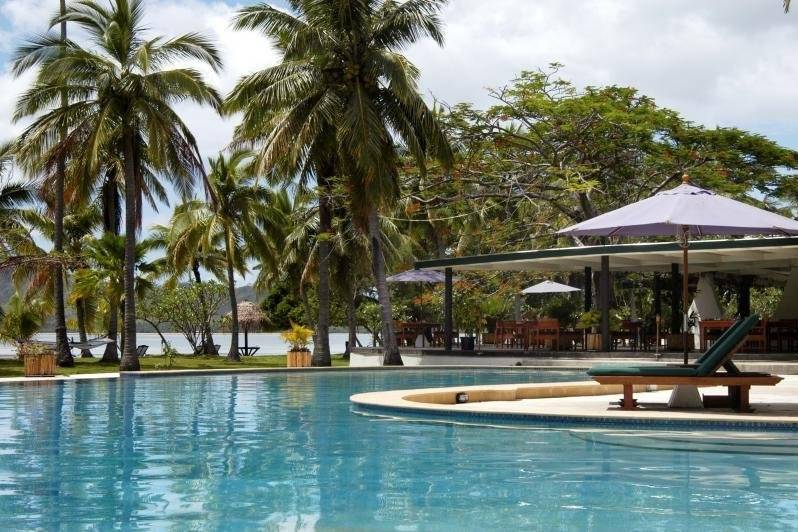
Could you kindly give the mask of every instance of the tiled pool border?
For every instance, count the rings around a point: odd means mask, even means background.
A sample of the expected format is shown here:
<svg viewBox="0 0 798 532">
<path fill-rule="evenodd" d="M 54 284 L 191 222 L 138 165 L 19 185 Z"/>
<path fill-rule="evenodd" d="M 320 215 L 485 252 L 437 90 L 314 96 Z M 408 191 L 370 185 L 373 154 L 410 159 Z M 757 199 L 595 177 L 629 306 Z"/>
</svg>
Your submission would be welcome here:
<svg viewBox="0 0 798 532">
<path fill-rule="evenodd" d="M 413 415 L 407 421 L 441 421 L 464 422 L 508 422 L 516 425 L 545 427 L 550 426 L 573 426 L 614 427 L 631 429 L 638 428 L 663 429 L 677 430 L 681 429 L 696 430 L 762 432 L 798 432 L 798 423 L 766 421 L 726 421 L 714 419 L 693 419 L 627 418 L 546 414 L 534 413 L 469 411 L 442 409 L 418 408 L 382 405 L 354 401 L 353 412 L 391 415 L 396 418 L 398 414 Z"/>
</svg>

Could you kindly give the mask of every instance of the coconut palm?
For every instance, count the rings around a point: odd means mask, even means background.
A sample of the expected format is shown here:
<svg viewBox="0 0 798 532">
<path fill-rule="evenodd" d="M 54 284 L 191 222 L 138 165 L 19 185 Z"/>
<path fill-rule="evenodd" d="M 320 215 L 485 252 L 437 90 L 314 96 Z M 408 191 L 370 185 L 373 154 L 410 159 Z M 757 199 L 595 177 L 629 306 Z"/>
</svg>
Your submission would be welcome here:
<svg viewBox="0 0 798 532">
<path fill-rule="evenodd" d="M 242 121 L 237 131 L 239 141 L 258 145 L 262 169 L 280 164 L 296 169 L 299 175 L 346 176 L 349 180 L 350 204 L 355 218 L 361 227 L 367 228 L 372 252 L 372 266 L 382 310 L 385 345 L 385 364 L 402 364 L 392 329 L 392 317 L 380 236 L 379 209 L 393 203 L 398 195 L 399 140 L 408 152 L 416 158 L 421 169 L 428 152 L 447 164 L 452 159 L 449 145 L 434 115 L 424 102 L 417 88 L 418 69 L 398 51 L 426 36 L 441 44 L 443 39 L 438 13 L 445 0 L 408 0 L 402 3 L 391 0 L 290 0 L 290 12 L 263 4 L 242 9 L 236 16 L 235 27 L 242 29 L 258 30 L 271 37 L 283 55 L 282 63 L 242 78 L 227 100 L 230 110 L 242 111 Z M 332 170 L 321 165 L 322 161 L 333 162 Z"/>
<path fill-rule="evenodd" d="M 118 313 L 109 311 L 114 308 L 125 310 L 124 299 L 128 295 L 124 290 L 124 270 L 126 239 L 124 235 L 115 235 L 106 232 L 100 238 L 87 240 L 83 246 L 83 255 L 86 266 L 74 272 L 72 296 L 77 299 L 86 299 L 100 297 L 104 299 L 105 318 L 117 319 Z M 150 240 L 146 239 L 136 243 L 135 254 L 135 284 L 134 297 L 142 297 L 153 285 L 152 279 L 157 275 L 155 267 L 146 260 L 146 256 L 153 246 Z M 123 342 L 128 340 L 123 336 Z M 110 323 L 107 328 L 111 329 Z"/>
<path fill-rule="evenodd" d="M 16 344 L 18 348 L 31 339 L 41 328 L 48 310 L 46 303 L 39 299 L 23 296 L 17 291 L 8 301 L 4 310 L 0 309 L 0 340 L 10 341 Z"/>
<path fill-rule="evenodd" d="M 275 219 L 275 213 L 271 206 L 273 194 L 271 190 L 260 185 L 252 167 L 252 153 L 245 151 L 237 151 L 226 157 L 221 154 L 216 158 L 209 159 L 210 171 L 207 180 L 208 202 L 192 200 L 177 208 L 172 224 L 178 234 L 171 240 L 170 252 L 178 269 L 185 267 L 195 256 L 193 250 L 200 249 L 203 254 L 210 255 L 214 249 L 224 248 L 227 283 L 231 309 L 231 345 L 226 358 L 231 361 L 241 361 L 238 349 L 238 321 L 235 288 L 235 272 L 242 274 L 247 273 L 247 259 L 251 257 L 266 259 L 276 254 L 274 243 L 268 239 L 274 228 L 280 224 Z"/>
<path fill-rule="evenodd" d="M 85 205 L 70 203 L 62 222 L 63 252 L 73 260 L 81 260 L 83 252 L 83 244 L 100 225 L 102 215 L 100 205 L 96 203 Z M 50 209 L 27 209 L 20 214 L 21 219 L 42 238 L 53 241 L 55 237 L 55 222 L 49 214 Z M 91 294 L 80 296 L 73 295 L 68 298 L 75 307 L 80 342 L 87 342 L 87 326 L 95 314 L 95 297 Z M 51 297 L 56 298 L 54 287 L 53 271 L 50 267 L 32 270 L 32 280 L 29 290 L 37 290 Z M 90 350 L 85 349 L 81 351 L 81 357 L 92 357 Z M 46 255 L 45 251 L 40 249 L 37 254 Z M 52 203 L 51 198 L 45 198 L 48 205 Z"/>
<path fill-rule="evenodd" d="M 137 221 L 140 217 L 144 158 L 159 173 L 172 181 L 182 196 L 189 197 L 191 183 L 204 173 L 194 137 L 172 107 L 178 102 L 190 101 L 220 109 L 221 100 L 217 92 L 207 85 L 198 71 L 191 68 L 166 68 L 175 61 L 189 58 L 202 62 L 217 70 L 222 65 L 216 48 L 201 34 L 191 33 L 171 39 L 145 37 L 142 0 L 113 0 L 106 4 L 92 0 L 80 0 L 69 5 L 64 14 L 55 18 L 51 23 L 73 22 L 88 35 L 88 46 L 69 40 L 65 43 L 51 34 L 35 38 L 17 51 L 13 70 L 18 74 L 36 66 L 40 67 L 36 82 L 19 100 L 14 118 L 37 117 L 20 138 L 24 151 L 52 160 L 65 155 L 78 175 L 98 176 L 109 155 L 120 146 L 125 199 L 124 346 L 120 370 L 137 370 L 134 277 Z M 52 109 L 66 92 L 68 105 Z M 54 139 L 53 131 L 68 131 L 64 139 Z"/>
<path fill-rule="evenodd" d="M 201 249 L 186 249 L 181 252 L 186 255 L 177 255 L 171 247 L 174 240 L 179 239 L 184 230 L 183 224 L 188 220 L 180 217 L 174 218 L 169 226 L 157 225 L 150 227 L 148 238 L 153 244 L 153 249 L 165 252 L 164 256 L 152 262 L 167 286 L 173 287 L 188 274 L 196 284 L 203 284 L 201 269 L 211 272 L 220 282 L 225 280 L 225 257 L 223 252 L 218 249 L 205 250 Z M 200 343 L 202 354 L 209 355 L 218 355 L 210 325 L 203 332 Z M 203 292 L 199 291 L 199 297 L 203 298 Z"/>
</svg>

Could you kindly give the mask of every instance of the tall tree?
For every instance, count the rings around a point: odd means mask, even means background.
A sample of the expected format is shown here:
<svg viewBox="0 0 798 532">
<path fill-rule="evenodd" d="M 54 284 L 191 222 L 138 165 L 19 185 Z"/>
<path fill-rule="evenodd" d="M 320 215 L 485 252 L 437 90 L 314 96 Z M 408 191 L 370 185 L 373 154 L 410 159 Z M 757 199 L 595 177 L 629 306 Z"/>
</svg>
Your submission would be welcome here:
<svg viewBox="0 0 798 532">
<path fill-rule="evenodd" d="M 188 58 L 203 62 L 218 71 L 222 63 L 215 47 L 203 35 L 192 33 L 169 39 L 158 37 L 145 39 L 142 0 L 112 0 L 107 6 L 93 0 L 82 0 L 70 5 L 64 14 L 55 18 L 53 24 L 74 22 L 88 34 L 89 47 L 70 40 L 64 43 L 48 34 L 34 39 L 17 51 L 13 70 L 19 74 L 35 66 L 40 66 L 36 82 L 19 100 L 15 115 L 17 119 L 37 114 L 36 121 L 23 133 L 21 143 L 27 150 L 57 157 L 66 153 L 82 175 L 98 175 L 107 155 L 120 140 L 125 191 L 124 347 L 119 369 L 126 371 L 140 369 L 136 351 L 136 319 L 134 289 L 135 252 L 142 200 L 143 159 L 147 159 L 153 167 L 183 189 L 177 191 L 184 196 L 190 195 L 188 175 L 197 178 L 204 173 L 194 137 L 173 108 L 177 102 L 189 101 L 219 109 L 222 101 L 217 92 L 207 85 L 198 71 L 191 68 L 165 68 L 175 61 Z M 65 92 L 70 103 L 66 106 L 51 111 L 53 100 Z M 66 137 L 53 144 L 51 131 L 68 130 Z"/>
<path fill-rule="evenodd" d="M 236 27 L 261 31 L 272 38 L 283 55 L 283 63 L 245 77 L 237 84 L 229 99 L 231 109 L 244 111 L 239 132 L 244 140 L 259 144 L 263 165 L 287 158 L 303 174 L 324 175 L 319 163 L 322 158 L 335 163 L 333 175 L 350 178 L 350 204 L 356 219 L 370 236 L 373 272 L 382 309 L 385 350 L 384 364 L 402 364 L 393 331 L 390 296 L 385 279 L 385 263 L 379 233 L 379 209 L 394 203 L 398 195 L 398 142 L 423 165 L 428 152 L 447 163 L 451 158 L 449 145 L 433 114 L 422 99 L 417 87 L 418 69 L 399 51 L 424 37 L 430 37 L 440 44 L 443 40 L 438 13 L 445 0 L 410 0 L 401 3 L 390 0 L 291 0 L 291 14 L 263 3 L 241 10 L 236 19 Z"/>
<path fill-rule="evenodd" d="M 177 210 L 173 226 L 181 228 L 181 234 L 172 240 L 171 252 L 178 266 L 193 259 L 192 250 L 200 249 L 207 254 L 221 246 L 224 250 L 227 283 L 231 310 L 231 346 L 226 358 L 231 361 L 241 361 L 238 349 L 238 320 L 235 287 L 235 271 L 244 274 L 247 270 L 247 258 L 252 257 L 262 257 L 268 259 L 277 253 L 275 243 L 268 238 L 274 228 L 282 225 L 275 219 L 275 211 L 271 208 L 273 191 L 260 185 L 252 167 L 252 153 L 245 151 L 236 151 L 226 158 L 223 154 L 209 160 L 210 170 L 207 180 L 208 203 L 195 200 L 186 203 Z"/>
</svg>

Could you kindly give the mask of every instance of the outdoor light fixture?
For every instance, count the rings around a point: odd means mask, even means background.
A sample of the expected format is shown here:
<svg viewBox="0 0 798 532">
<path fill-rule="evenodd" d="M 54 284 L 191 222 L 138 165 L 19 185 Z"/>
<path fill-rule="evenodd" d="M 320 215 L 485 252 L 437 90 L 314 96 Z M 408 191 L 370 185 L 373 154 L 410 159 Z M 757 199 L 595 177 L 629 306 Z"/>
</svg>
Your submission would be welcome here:
<svg viewBox="0 0 798 532">
<path fill-rule="evenodd" d="M 466 403 L 469 401 L 469 397 L 467 392 L 458 392 L 455 397 L 455 400 L 456 404 L 461 404 Z"/>
</svg>

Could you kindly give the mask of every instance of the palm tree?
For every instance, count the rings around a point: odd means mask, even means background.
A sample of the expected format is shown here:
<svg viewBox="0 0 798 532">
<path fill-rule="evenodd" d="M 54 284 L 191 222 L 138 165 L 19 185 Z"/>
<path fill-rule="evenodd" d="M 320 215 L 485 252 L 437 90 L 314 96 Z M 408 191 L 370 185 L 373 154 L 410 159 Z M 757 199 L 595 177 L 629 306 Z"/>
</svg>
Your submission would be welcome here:
<svg viewBox="0 0 798 532">
<path fill-rule="evenodd" d="M 260 30 L 272 39 L 283 55 L 282 63 L 245 77 L 236 86 L 228 99 L 229 110 L 243 111 L 241 124 L 237 130 L 238 141 L 259 146 L 260 165 L 265 169 L 280 162 L 304 175 L 348 177 L 353 218 L 368 232 L 372 254 L 372 266 L 382 311 L 385 346 L 384 364 L 402 364 L 393 332 L 391 310 L 380 232 L 379 210 L 395 202 L 398 195 L 398 140 L 423 169 L 428 152 L 447 165 L 451 162 L 451 150 L 434 114 L 426 105 L 417 89 L 418 69 L 398 51 L 426 36 L 441 44 L 443 40 L 438 12 L 446 0 L 408 0 L 402 3 L 391 0 L 291 0 L 291 13 L 263 4 L 241 9 L 235 20 L 235 28 Z M 333 171 L 321 166 L 321 160 L 334 163 Z M 320 222 L 322 234 L 328 232 Z"/>
<path fill-rule="evenodd" d="M 161 277 L 165 277 L 165 285 L 174 287 L 187 273 L 193 278 L 193 282 L 199 285 L 202 281 L 201 269 L 208 271 L 218 279 L 223 282 L 225 278 L 225 255 L 218 249 L 204 250 L 199 248 L 181 250 L 181 254 L 175 253 L 172 245 L 180 239 L 185 229 L 182 224 L 190 220 L 177 216 L 173 216 L 170 226 L 156 225 L 150 228 L 148 238 L 153 244 L 153 248 L 164 252 L 165 256 L 153 262 Z M 208 325 L 201 338 L 202 355 L 218 355 L 210 325 Z M 182 211 L 186 207 L 177 207 L 176 212 Z M 199 292 L 200 299 L 204 298 L 203 292 Z"/>
<path fill-rule="evenodd" d="M 100 296 L 105 300 L 105 319 L 117 319 L 118 313 L 110 311 L 114 309 L 125 308 L 123 299 L 128 296 L 124 290 L 124 270 L 126 239 L 124 235 L 115 235 L 105 232 L 101 237 L 84 243 L 83 254 L 87 266 L 76 271 L 74 275 L 73 296 L 77 299 L 86 299 Z M 152 278 L 157 275 L 155 267 L 146 260 L 146 255 L 153 247 L 152 241 L 146 239 L 136 243 L 134 265 L 136 274 L 134 296 L 141 297 L 153 286 Z M 127 339 L 123 336 L 123 343 Z"/>
<path fill-rule="evenodd" d="M 24 150 L 50 159 L 66 156 L 79 175 L 98 176 L 110 153 L 121 147 L 125 202 L 124 328 L 123 335 L 124 349 L 120 366 L 121 371 L 140 369 L 136 352 L 136 324 L 134 280 L 137 221 L 141 217 L 143 160 L 174 183 L 185 198 L 191 194 L 189 185 L 204 172 L 194 137 L 172 107 L 178 102 L 191 101 L 219 109 L 222 101 L 217 92 L 207 85 L 198 71 L 191 68 L 165 68 L 176 60 L 189 58 L 200 61 L 217 70 L 222 66 L 217 49 L 203 36 L 192 32 L 169 40 L 159 37 L 145 39 L 142 0 L 112 0 L 107 7 L 94 0 L 81 0 L 70 5 L 63 15 L 54 18 L 53 25 L 72 21 L 87 33 L 90 46 L 85 47 L 73 41 L 63 42 L 49 34 L 37 38 L 17 50 L 13 70 L 18 74 L 40 65 L 36 82 L 19 100 L 14 118 L 38 116 L 20 139 Z M 63 93 L 67 95 L 68 106 L 52 109 Z M 64 139 L 53 142 L 52 131 L 69 131 Z"/>
<path fill-rule="evenodd" d="M 101 220 L 101 213 L 100 206 L 96 203 L 81 205 L 72 202 L 63 219 L 62 227 L 63 243 L 63 251 L 70 259 L 77 260 L 82 259 L 83 244 L 100 224 Z M 48 214 L 49 209 L 45 210 L 30 209 L 23 211 L 20 215 L 27 225 L 42 237 L 52 242 L 55 237 L 55 222 Z M 80 341 L 84 343 L 87 339 L 87 323 L 93 317 L 95 308 L 93 295 L 76 296 L 72 294 L 70 301 L 75 307 Z M 55 284 L 51 268 L 38 269 L 28 290 L 42 289 L 53 297 L 55 303 Z M 90 350 L 85 349 L 81 351 L 81 357 L 92 357 Z M 48 205 L 52 203 L 54 199 L 46 198 Z M 44 250 L 40 250 L 38 255 L 46 255 Z"/>
<path fill-rule="evenodd" d="M 170 251 L 179 269 L 194 258 L 193 250 L 200 249 L 203 254 L 210 254 L 215 249 L 224 248 L 227 283 L 231 313 L 231 345 L 226 358 L 231 361 L 241 361 L 238 349 L 238 320 L 235 287 L 235 271 L 244 274 L 247 270 L 247 259 L 251 257 L 267 258 L 276 254 L 275 245 L 268 237 L 279 224 L 271 207 L 273 192 L 258 184 L 258 178 L 253 174 L 252 153 L 245 151 L 236 151 L 227 158 L 222 155 L 209 159 L 210 169 L 207 181 L 208 202 L 193 200 L 176 209 L 173 225 L 179 233 L 172 241 Z"/>
</svg>

